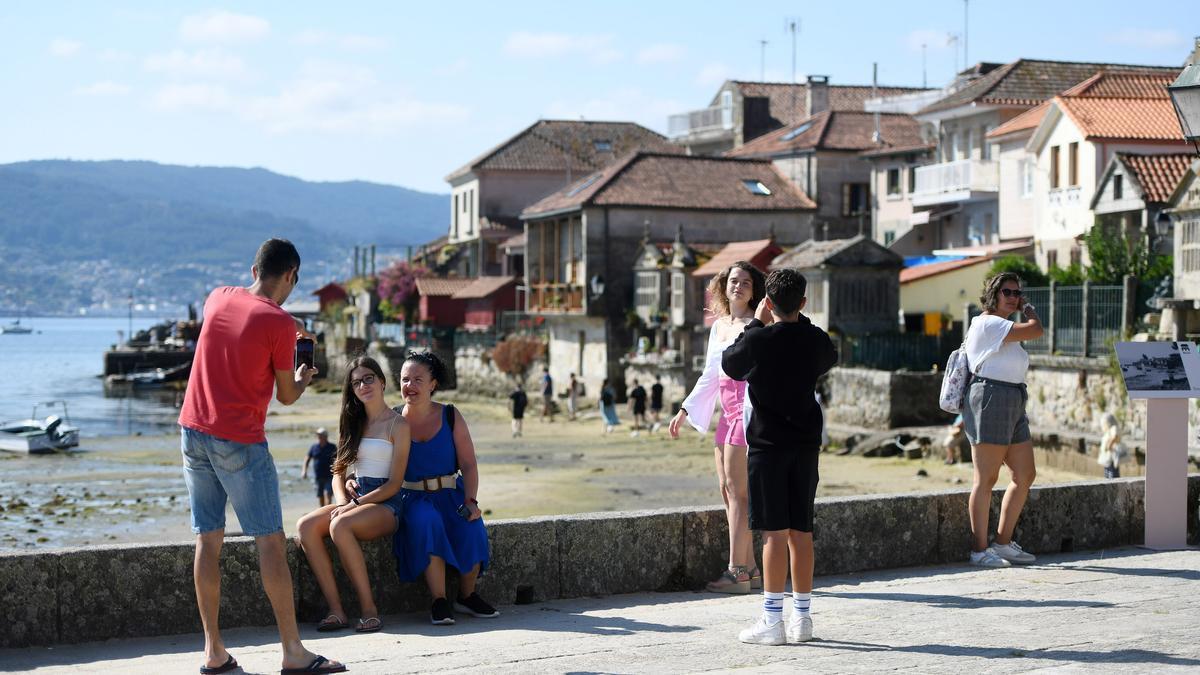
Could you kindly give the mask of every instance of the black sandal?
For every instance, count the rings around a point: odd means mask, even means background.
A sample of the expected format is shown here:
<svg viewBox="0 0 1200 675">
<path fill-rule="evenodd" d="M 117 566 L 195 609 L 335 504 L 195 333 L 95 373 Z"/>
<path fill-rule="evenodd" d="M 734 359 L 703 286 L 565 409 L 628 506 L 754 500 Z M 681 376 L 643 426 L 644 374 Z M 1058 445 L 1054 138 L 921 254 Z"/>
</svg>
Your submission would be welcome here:
<svg viewBox="0 0 1200 675">
<path fill-rule="evenodd" d="M 328 673 L 338 673 L 347 671 L 347 667 L 342 664 L 332 665 L 326 657 L 317 655 L 307 667 L 301 668 L 285 668 L 280 671 L 281 675 L 302 675 Z M 329 663 L 329 667 L 322 667 Z"/>
<path fill-rule="evenodd" d="M 227 654 L 227 659 L 225 663 L 220 666 L 215 667 L 201 666 L 200 671 L 201 675 L 217 675 L 215 674 L 225 673 L 238 668 L 239 666 L 237 662 L 231 654 Z"/>
</svg>

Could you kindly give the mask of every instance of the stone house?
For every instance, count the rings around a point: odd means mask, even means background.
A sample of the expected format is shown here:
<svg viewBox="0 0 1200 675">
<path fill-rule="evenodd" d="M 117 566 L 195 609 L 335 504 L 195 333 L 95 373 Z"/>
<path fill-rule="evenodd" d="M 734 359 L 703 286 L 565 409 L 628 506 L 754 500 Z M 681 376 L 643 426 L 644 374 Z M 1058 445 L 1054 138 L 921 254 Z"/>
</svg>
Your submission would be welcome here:
<svg viewBox="0 0 1200 675">
<path fill-rule="evenodd" d="M 1148 155 L 1128 153 L 1116 153 L 1111 159 L 1098 181 L 1090 206 L 1096 217 L 1095 223 L 1109 231 L 1122 233 L 1132 240 L 1148 240 L 1157 252 L 1169 255 L 1173 250 L 1173 241 L 1169 235 L 1170 219 L 1167 210 L 1169 199 L 1188 171 L 1196 156 L 1191 153 Z"/>
<path fill-rule="evenodd" d="M 728 152 L 726 156 L 771 159 L 779 170 L 816 201 L 818 208 L 815 218 L 815 236 L 820 239 L 839 239 L 872 232 L 871 164 L 859 155 L 865 150 L 887 147 L 909 147 L 922 143 L 919 124 L 910 116 L 900 113 L 870 113 L 825 110 L 795 124 L 772 131 Z"/>
<path fill-rule="evenodd" d="M 1085 261 L 1080 239 L 1097 221 L 1092 207 L 1099 183 L 1113 157 L 1119 153 L 1149 154 L 1179 154 L 1188 150 L 1165 87 L 1174 79 L 1174 69 L 1157 69 L 1102 71 L 1048 101 L 1045 113 L 1025 146 L 1034 166 L 1033 199 L 1037 262 L 1045 268 Z"/>
<path fill-rule="evenodd" d="M 868 100 L 878 97 L 900 97 L 927 90 L 910 87 L 874 87 L 867 85 L 830 85 L 828 76 L 810 75 L 804 83 L 778 83 L 729 80 L 722 84 L 707 108 L 669 116 L 669 137 L 693 155 L 720 155 L 776 129 L 797 124 L 821 112 L 830 111 L 862 112 Z"/>
<path fill-rule="evenodd" d="M 589 391 L 596 391 L 606 376 L 619 385 L 623 383 L 621 359 L 633 349 L 635 333 L 629 322 L 635 314 L 636 265 L 645 256 L 646 242 L 666 241 L 677 235 L 691 247 L 774 236 L 782 243 L 793 245 L 811 238 L 813 202 L 767 161 L 637 152 L 528 207 L 524 213 L 526 244 L 526 311 L 545 317 L 550 337 L 549 358 L 552 377 L 562 382 L 572 371 L 582 378 Z M 684 292 L 676 294 L 672 286 L 671 315 L 686 320 L 696 314 Z M 686 281 L 687 256 L 680 260 L 680 278 Z M 688 361 L 692 347 L 684 344 L 680 358 Z"/>
<path fill-rule="evenodd" d="M 522 230 L 519 216 L 525 207 L 589 174 L 612 164 L 619 158 L 639 149 L 668 153 L 682 151 L 659 134 L 635 123 L 591 121 L 539 120 L 446 176 L 451 188 L 449 229 L 440 267 L 443 274 L 467 277 L 505 274 L 505 246 Z"/>
<path fill-rule="evenodd" d="M 1173 282 L 1173 298 L 1165 301 L 1160 332 L 1170 335 L 1176 340 L 1194 339 L 1200 332 L 1200 161 L 1193 161 L 1167 199 L 1167 212 L 1172 222 L 1174 259 Z"/>
<path fill-rule="evenodd" d="M 796 268 L 808 279 L 807 304 L 804 312 L 816 326 L 843 336 L 853 336 L 877 333 L 895 332 L 898 326 L 899 300 L 899 273 L 904 264 L 901 257 L 863 234 L 851 238 L 825 241 L 809 240 L 775 258 L 770 269 Z"/>
</svg>

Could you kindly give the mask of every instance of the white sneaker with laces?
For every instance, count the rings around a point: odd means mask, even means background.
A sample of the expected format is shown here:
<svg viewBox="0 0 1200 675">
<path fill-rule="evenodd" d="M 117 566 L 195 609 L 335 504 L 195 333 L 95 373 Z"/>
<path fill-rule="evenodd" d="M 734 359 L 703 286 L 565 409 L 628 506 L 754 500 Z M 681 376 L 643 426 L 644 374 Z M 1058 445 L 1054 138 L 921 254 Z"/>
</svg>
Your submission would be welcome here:
<svg viewBox="0 0 1200 675">
<path fill-rule="evenodd" d="M 786 635 L 787 641 L 793 643 L 805 642 L 813 639 L 813 623 L 811 615 L 807 616 L 799 616 L 793 615 L 789 620 L 786 626 Z"/>
<path fill-rule="evenodd" d="M 744 643 L 775 646 L 786 644 L 784 621 L 779 621 L 769 626 L 761 615 L 758 620 L 750 627 L 743 630 L 739 633 L 739 640 Z"/>
<path fill-rule="evenodd" d="M 1006 545 L 994 544 L 990 547 L 998 556 L 1011 563 L 1018 564 L 1029 564 L 1036 561 L 1036 557 L 1030 553 L 1026 552 L 1014 541 Z"/>
<path fill-rule="evenodd" d="M 1003 568 L 1010 567 L 1011 563 L 998 555 L 994 549 L 990 547 L 981 552 L 971 552 L 970 557 L 970 564 L 983 567 L 994 568 Z"/>
</svg>

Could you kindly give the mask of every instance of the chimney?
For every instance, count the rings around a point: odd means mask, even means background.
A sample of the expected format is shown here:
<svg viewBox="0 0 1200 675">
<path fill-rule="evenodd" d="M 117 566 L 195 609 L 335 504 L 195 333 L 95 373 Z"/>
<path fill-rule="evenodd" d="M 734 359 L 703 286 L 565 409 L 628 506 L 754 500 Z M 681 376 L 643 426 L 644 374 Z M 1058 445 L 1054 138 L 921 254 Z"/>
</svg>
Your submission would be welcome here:
<svg viewBox="0 0 1200 675">
<path fill-rule="evenodd" d="M 805 107 L 806 117 L 828 110 L 830 106 L 829 102 L 828 83 L 829 77 L 821 75 L 810 75 L 807 77 L 806 108 Z"/>
</svg>

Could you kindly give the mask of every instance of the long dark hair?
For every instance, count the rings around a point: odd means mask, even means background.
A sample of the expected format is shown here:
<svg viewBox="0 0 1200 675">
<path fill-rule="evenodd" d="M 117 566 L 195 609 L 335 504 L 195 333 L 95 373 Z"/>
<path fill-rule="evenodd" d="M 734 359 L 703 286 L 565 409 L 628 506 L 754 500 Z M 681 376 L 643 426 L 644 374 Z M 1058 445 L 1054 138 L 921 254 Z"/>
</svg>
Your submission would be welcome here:
<svg viewBox="0 0 1200 675">
<path fill-rule="evenodd" d="M 710 281 L 707 288 L 710 304 L 707 309 L 718 317 L 730 316 L 731 312 L 730 303 L 726 293 L 726 288 L 729 276 L 735 268 L 744 270 L 750 275 L 752 282 L 752 295 L 749 305 L 749 309 L 753 312 L 766 294 L 765 283 L 765 274 L 746 260 L 741 260 L 735 262 L 717 275 Z"/>
<path fill-rule="evenodd" d="M 354 371 L 361 367 L 371 370 L 382 385 L 387 382 L 382 369 L 376 360 L 367 356 L 359 356 L 348 364 L 344 380 L 339 425 L 339 440 L 332 473 L 343 475 L 354 464 L 367 420 L 367 416 L 364 404 L 357 397 L 351 382 Z"/>
</svg>

